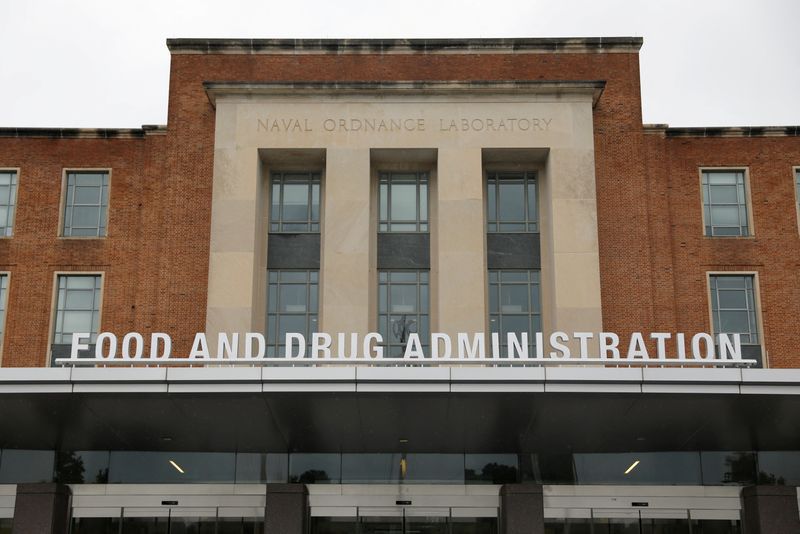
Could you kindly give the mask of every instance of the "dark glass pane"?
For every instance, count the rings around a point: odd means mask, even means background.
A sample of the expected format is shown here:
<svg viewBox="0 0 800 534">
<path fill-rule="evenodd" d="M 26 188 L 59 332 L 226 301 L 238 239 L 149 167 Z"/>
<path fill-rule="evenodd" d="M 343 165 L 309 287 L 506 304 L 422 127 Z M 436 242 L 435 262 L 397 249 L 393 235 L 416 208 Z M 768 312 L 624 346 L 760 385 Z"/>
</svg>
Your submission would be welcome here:
<svg viewBox="0 0 800 534">
<path fill-rule="evenodd" d="M 543 483 L 575 483 L 575 478 L 572 454 L 539 454 L 532 457 L 535 462 L 533 465 L 534 471 L 534 480 Z M 524 455 L 520 459 L 526 459 Z M 524 473 L 528 470 L 523 470 Z"/>
<path fill-rule="evenodd" d="M 457 454 L 407 454 L 407 469 L 404 481 L 409 482 L 450 483 L 463 483 L 464 477 L 464 472 L 463 455 Z"/>
<path fill-rule="evenodd" d="M 741 229 L 738 226 L 734 227 L 725 227 L 715 226 L 713 229 L 713 235 L 718 236 L 738 236 L 742 235 Z"/>
<path fill-rule="evenodd" d="M 519 478 L 518 465 L 518 459 L 516 454 L 465 454 L 465 480 L 469 483 L 503 484 L 518 482 Z"/>
<path fill-rule="evenodd" d="M 310 517 L 310 530 L 311 534 L 356 534 L 358 526 L 357 523 L 357 518 L 353 517 Z"/>
<path fill-rule="evenodd" d="M 267 482 L 288 482 L 289 473 L 288 466 L 288 461 L 289 455 L 285 453 L 268 453 L 267 458 L 266 470 L 267 476 Z"/>
<path fill-rule="evenodd" d="M 796 451 L 765 451 L 758 453 L 759 484 L 771 484 L 796 486 L 800 485 L 800 452 Z"/>
<path fill-rule="evenodd" d="M 641 534 L 690 534 L 689 519 L 669 518 L 643 518 L 641 522 Z"/>
<path fill-rule="evenodd" d="M 736 520 L 697 520 L 695 519 L 691 521 L 692 527 L 692 534 L 741 534 L 741 528 L 740 521 Z"/>
<path fill-rule="evenodd" d="M 451 534 L 497 534 L 498 530 L 498 520 L 494 517 L 481 517 L 469 518 L 453 517 L 451 520 Z"/>
<path fill-rule="evenodd" d="M 499 185 L 498 206 L 498 219 L 501 221 L 523 221 L 525 218 L 525 205 L 524 186 L 522 182 L 519 183 L 502 183 Z"/>
<path fill-rule="evenodd" d="M 280 312 L 299 313 L 305 313 L 307 310 L 307 286 L 298 284 L 283 284 L 280 287 L 279 304 L 280 303 Z"/>
<path fill-rule="evenodd" d="M 54 475 L 54 466 L 55 456 L 54 451 L 42 450 L 3 449 L 0 459 L 0 483 L 6 484 L 52 482 Z"/>
<path fill-rule="evenodd" d="M 555 519 L 551 518 L 549 519 L 545 519 L 545 534 L 591 534 L 591 519 L 585 518 L 571 518 Z"/>
<path fill-rule="evenodd" d="M 403 518 L 398 516 L 396 517 L 359 517 L 359 534 L 403 534 Z"/>
<path fill-rule="evenodd" d="M 299 453 L 290 455 L 289 464 L 289 481 L 293 483 L 339 483 L 340 479 L 340 454 Z"/>
<path fill-rule="evenodd" d="M 701 452 L 703 484 L 708 485 L 733 484 L 747 485 L 756 483 L 756 460 L 755 453 L 749 452 Z"/>
<path fill-rule="evenodd" d="M 57 454 L 55 481 L 59 483 L 71 484 L 86 483 L 107 483 L 109 470 L 109 451 L 76 451 L 74 452 L 61 452 Z"/>
<path fill-rule="evenodd" d="M 86 517 L 84 518 L 73 518 L 72 523 L 71 534 L 119 534 L 120 518 L 114 517 Z M 1 534 L 3 529 L 0 529 Z"/>
<path fill-rule="evenodd" d="M 267 480 L 267 455 L 263 453 L 236 453 L 236 468 L 235 479 L 236 483 L 265 483 Z"/>
<path fill-rule="evenodd" d="M 13 518 L 0 518 L 0 534 L 12 534 Z M 112 533 L 117 534 L 117 532 Z M 102 532 L 99 534 L 103 534 Z"/>
<path fill-rule="evenodd" d="M 216 517 L 179 517 L 171 516 L 170 523 L 169 534 L 215 534 L 216 528 Z"/>
<path fill-rule="evenodd" d="M 169 521 L 168 517 L 124 517 L 122 520 L 122 534 L 168 534 L 169 528 Z"/>
<path fill-rule="evenodd" d="M 126 451 L 112 451 L 110 457 L 109 482 L 114 483 L 188 483 L 235 482 L 235 453 L 178 452 Z"/>
<path fill-rule="evenodd" d="M 509 284 L 501 286 L 500 291 L 500 313 L 524 313 L 528 312 L 528 286 L 521 284 Z"/>
<path fill-rule="evenodd" d="M 392 285 L 390 288 L 390 311 L 393 313 L 415 313 L 418 309 L 417 285 Z"/>
<path fill-rule="evenodd" d="M 342 454 L 342 483 L 393 483 L 400 480 L 400 470 L 401 454 Z"/>
<path fill-rule="evenodd" d="M 593 532 L 595 534 L 641 534 L 639 526 L 639 520 L 635 518 L 595 518 Z"/>
<path fill-rule="evenodd" d="M 699 454 L 694 452 L 659 452 L 657 453 L 639 453 L 575 454 L 574 459 L 578 484 L 674 484 L 701 485 Z"/>
<path fill-rule="evenodd" d="M 406 527 L 405 529 L 407 534 L 449 534 L 448 517 L 444 516 L 432 516 L 428 517 L 422 516 L 413 516 L 407 515 L 405 519 Z"/>
</svg>

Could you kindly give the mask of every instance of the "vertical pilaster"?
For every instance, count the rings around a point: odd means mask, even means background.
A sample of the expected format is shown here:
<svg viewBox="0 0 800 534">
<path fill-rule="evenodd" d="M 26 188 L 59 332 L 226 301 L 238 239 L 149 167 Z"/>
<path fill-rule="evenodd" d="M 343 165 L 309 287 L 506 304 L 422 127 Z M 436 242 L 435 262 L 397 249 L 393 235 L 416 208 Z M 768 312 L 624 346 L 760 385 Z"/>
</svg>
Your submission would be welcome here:
<svg viewBox="0 0 800 534">
<path fill-rule="evenodd" d="M 17 487 L 12 534 L 67 534 L 69 529 L 71 492 L 68 486 L 60 484 L 43 483 L 41 484 L 19 484 Z"/>
<path fill-rule="evenodd" d="M 487 287 L 484 205 L 484 189 L 481 148 L 440 149 L 438 151 L 436 222 L 432 242 L 432 273 L 436 302 L 435 310 L 438 315 L 438 323 L 433 324 L 434 331 L 446 333 L 455 341 L 458 332 L 472 333 L 486 331 L 487 319 L 486 295 Z"/>
<path fill-rule="evenodd" d="M 507 484 L 501 487 L 500 493 L 501 509 L 500 513 L 501 519 L 501 534 L 544 534 L 544 521 L 543 490 L 541 485 L 533 484 Z"/>
<path fill-rule="evenodd" d="M 762 485 L 745 487 L 742 491 L 742 502 L 745 530 L 746 534 L 792 534 L 800 532 L 800 513 L 798 509 L 798 488 L 791 486 L 773 486 Z"/>
<path fill-rule="evenodd" d="M 292 534 L 306 534 L 306 519 L 308 515 L 308 493 L 305 484 L 267 484 L 266 493 L 265 524 L 265 532 L 269 533 Z"/>
<path fill-rule="evenodd" d="M 320 329 L 334 336 L 340 332 L 366 334 L 370 329 L 371 311 L 375 309 L 372 287 L 375 276 L 371 248 L 374 226 L 371 222 L 370 154 L 369 149 L 328 149 L 326 159 L 325 194 L 323 216 L 321 251 L 321 308 Z"/>
</svg>

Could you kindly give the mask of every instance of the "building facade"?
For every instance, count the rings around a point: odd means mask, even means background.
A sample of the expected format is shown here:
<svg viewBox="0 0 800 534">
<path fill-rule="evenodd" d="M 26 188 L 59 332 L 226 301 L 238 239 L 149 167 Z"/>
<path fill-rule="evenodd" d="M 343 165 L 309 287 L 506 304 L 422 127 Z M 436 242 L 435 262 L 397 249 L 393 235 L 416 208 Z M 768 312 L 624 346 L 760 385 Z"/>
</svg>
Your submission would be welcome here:
<svg viewBox="0 0 800 534">
<path fill-rule="evenodd" d="M 800 473 L 800 363 L 792 320 L 800 314 L 800 127 L 682 128 L 642 124 L 638 53 L 642 40 L 634 38 L 575 39 L 377 40 L 172 40 L 168 125 L 122 130 L 0 128 L 0 518 L 0 528 L 15 532 L 99 532 L 522 533 L 720 533 L 797 532 Z"/>
</svg>

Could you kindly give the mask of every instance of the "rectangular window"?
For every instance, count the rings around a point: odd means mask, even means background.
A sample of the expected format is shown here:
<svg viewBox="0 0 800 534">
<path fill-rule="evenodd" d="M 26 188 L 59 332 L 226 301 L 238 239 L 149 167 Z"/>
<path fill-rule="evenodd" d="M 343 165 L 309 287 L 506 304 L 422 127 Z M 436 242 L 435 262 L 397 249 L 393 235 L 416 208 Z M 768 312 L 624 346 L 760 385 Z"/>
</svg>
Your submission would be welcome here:
<svg viewBox="0 0 800 534">
<path fill-rule="evenodd" d="M 715 336 L 721 333 L 730 334 L 741 334 L 741 344 L 756 345 L 760 344 L 757 317 L 756 304 L 754 294 L 754 275 L 710 275 L 711 304 L 714 332 Z"/>
<path fill-rule="evenodd" d="M 17 180 L 17 175 L 16 171 L 0 170 L 0 237 L 5 236 L 12 236 L 16 202 Z"/>
<path fill-rule="evenodd" d="M 508 346 L 507 333 L 515 333 L 521 341 L 521 332 L 528 332 L 529 356 L 535 354 L 535 333 L 541 330 L 540 270 L 489 270 L 489 297 L 490 331 L 499 333 L 501 354 L 504 357 L 508 356 Z"/>
<path fill-rule="evenodd" d="M 9 276 L 6 274 L 0 274 L 0 351 L 2 350 L 4 335 L 6 311 L 7 307 L 8 280 Z"/>
<path fill-rule="evenodd" d="M 429 328 L 429 272 L 425 270 L 396 270 L 379 272 L 378 330 L 382 337 L 386 348 L 385 357 L 402 357 L 410 334 L 415 333 L 419 334 L 422 348 L 427 356 L 430 335 Z"/>
<path fill-rule="evenodd" d="M 68 171 L 66 177 L 66 194 L 63 227 L 63 237 L 103 237 L 107 235 L 107 220 L 109 189 L 109 173 L 105 171 Z"/>
<path fill-rule="evenodd" d="M 702 171 L 702 187 L 705 230 L 705 236 L 738 236 L 742 237 L 750 235 L 748 217 L 747 196 L 745 174 L 743 170 L 723 171 Z"/>
<path fill-rule="evenodd" d="M 72 344 L 72 333 L 90 333 L 90 344 L 95 342 L 99 330 L 102 277 L 98 274 L 82 275 L 57 275 L 57 301 L 53 344 Z"/>
<path fill-rule="evenodd" d="M 800 167 L 795 169 L 795 188 L 796 198 L 795 196 L 798 217 L 800 217 Z"/>
<path fill-rule="evenodd" d="M 271 175 L 271 199 L 270 232 L 320 232 L 320 174 L 312 172 L 276 172 Z"/>
<path fill-rule="evenodd" d="M 301 333 L 307 341 L 306 354 L 308 356 L 312 333 L 317 332 L 318 316 L 318 294 L 319 272 L 315 270 L 268 270 L 267 342 L 266 357 L 286 357 L 285 337 L 287 333 Z"/>
<path fill-rule="evenodd" d="M 491 233 L 496 232 L 529 232 L 538 233 L 537 179 L 534 172 L 503 172 L 501 173 L 489 173 L 487 183 L 487 231 Z"/>
<path fill-rule="evenodd" d="M 429 231 L 428 222 L 428 174 L 424 172 L 394 172 L 390 173 L 380 173 L 379 180 L 379 232 L 406 232 L 425 233 Z"/>
</svg>

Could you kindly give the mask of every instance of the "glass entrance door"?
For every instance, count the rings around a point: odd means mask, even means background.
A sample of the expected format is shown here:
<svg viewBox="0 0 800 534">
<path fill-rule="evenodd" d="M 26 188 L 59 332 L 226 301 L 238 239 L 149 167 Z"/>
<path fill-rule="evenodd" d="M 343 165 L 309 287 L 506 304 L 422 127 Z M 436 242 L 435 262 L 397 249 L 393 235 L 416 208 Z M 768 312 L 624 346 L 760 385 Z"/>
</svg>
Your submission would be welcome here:
<svg viewBox="0 0 800 534">
<path fill-rule="evenodd" d="M 587 517 L 545 518 L 545 534 L 741 534 L 741 528 L 739 519 L 705 518 L 692 517 L 688 510 L 668 510 L 660 512 L 656 510 L 640 511 L 619 511 L 587 510 Z"/>
<path fill-rule="evenodd" d="M 451 508 L 432 508 L 428 509 L 400 508 L 359 508 L 355 517 L 333 517 L 315 516 L 311 518 L 311 534 L 498 534 L 498 517 L 471 517 L 460 510 L 454 514 Z"/>
</svg>

